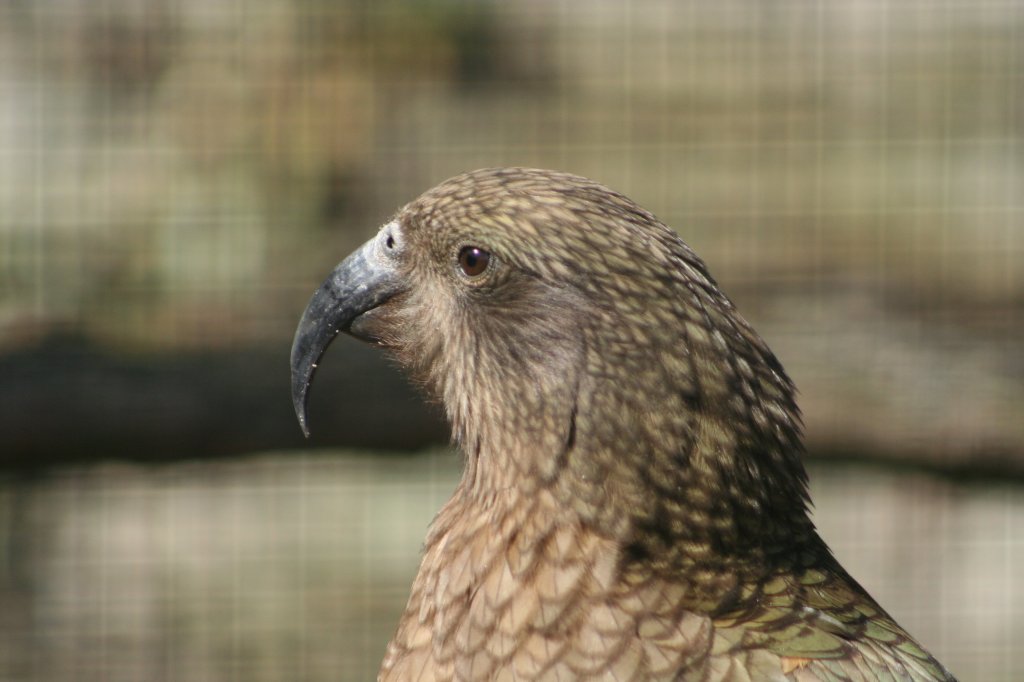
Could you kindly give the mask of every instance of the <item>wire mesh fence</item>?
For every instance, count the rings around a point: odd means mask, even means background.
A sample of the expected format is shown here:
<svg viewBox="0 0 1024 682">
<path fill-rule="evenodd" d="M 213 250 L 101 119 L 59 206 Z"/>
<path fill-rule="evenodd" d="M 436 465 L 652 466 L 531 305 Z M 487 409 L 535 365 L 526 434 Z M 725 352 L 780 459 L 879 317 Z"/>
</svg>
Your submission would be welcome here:
<svg viewBox="0 0 1024 682">
<path fill-rule="evenodd" d="M 166 362 L 193 353 L 280 352 L 283 365 L 299 311 L 321 276 L 401 205 L 449 175 L 482 166 L 552 167 L 590 176 L 633 197 L 681 233 L 776 351 L 801 390 L 812 453 L 818 522 L 848 568 L 964 679 L 1011 680 L 1024 674 L 1012 657 L 1014 636 L 1024 631 L 1024 595 L 1015 584 L 1024 544 L 1024 9 L 1016 2 L 57 0 L 0 4 L 0 351 L 9 357 L 59 338 L 165 370 L 147 375 L 132 364 L 114 380 L 59 363 L 0 367 L 0 678 L 51 679 L 364 679 L 372 674 L 403 601 L 427 519 L 450 489 L 458 464 L 450 457 L 328 459 L 288 452 L 223 462 L 196 458 L 283 446 L 241 418 L 247 438 L 171 420 L 198 408 L 174 376 L 211 395 L 213 380 L 235 381 L 239 391 L 216 393 L 256 414 L 256 402 L 287 412 L 287 378 L 276 393 L 262 364 L 224 375 Z M 155 468 L 82 462 L 108 460 L 108 440 L 82 439 L 80 423 L 99 423 L 142 458 L 160 444 L 163 463 Z M 162 397 L 132 412 L 111 397 L 134 376 Z M 30 450 L 39 463 L 75 459 L 75 467 L 31 466 L 25 442 L 43 442 L 74 457 Z M 905 467 L 872 471 L 831 464 L 828 454 Z"/>
</svg>

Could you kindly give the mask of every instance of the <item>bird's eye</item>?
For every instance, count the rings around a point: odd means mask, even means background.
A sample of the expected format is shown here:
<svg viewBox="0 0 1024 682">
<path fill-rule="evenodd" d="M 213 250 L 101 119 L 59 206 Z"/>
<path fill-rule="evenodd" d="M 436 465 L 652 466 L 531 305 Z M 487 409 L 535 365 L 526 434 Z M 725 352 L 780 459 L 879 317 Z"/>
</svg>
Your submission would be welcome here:
<svg viewBox="0 0 1024 682">
<path fill-rule="evenodd" d="M 464 274 L 469 277 L 477 277 L 486 271 L 490 261 L 490 253 L 477 247 L 467 246 L 462 248 L 459 254 L 459 265 Z"/>
</svg>

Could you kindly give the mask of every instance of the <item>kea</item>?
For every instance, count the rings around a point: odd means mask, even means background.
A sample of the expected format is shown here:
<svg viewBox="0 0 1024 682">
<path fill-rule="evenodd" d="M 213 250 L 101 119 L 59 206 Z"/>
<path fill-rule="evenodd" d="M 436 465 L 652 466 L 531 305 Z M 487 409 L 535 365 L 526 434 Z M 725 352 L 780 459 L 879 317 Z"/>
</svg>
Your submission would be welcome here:
<svg viewBox="0 0 1024 682">
<path fill-rule="evenodd" d="M 296 332 L 291 358 L 293 402 L 304 431 L 309 384 L 325 349 L 341 331 L 385 348 L 442 404 L 465 462 L 461 482 L 430 525 L 411 595 L 380 669 L 378 680 L 731 680 L 954 680 L 953 676 L 881 608 L 837 562 L 811 522 L 796 390 L 780 363 L 717 285 L 701 259 L 665 224 L 625 196 L 583 177 L 543 169 L 483 169 L 449 179 L 405 206 L 373 238 L 339 264 L 312 297 Z"/>
</svg>

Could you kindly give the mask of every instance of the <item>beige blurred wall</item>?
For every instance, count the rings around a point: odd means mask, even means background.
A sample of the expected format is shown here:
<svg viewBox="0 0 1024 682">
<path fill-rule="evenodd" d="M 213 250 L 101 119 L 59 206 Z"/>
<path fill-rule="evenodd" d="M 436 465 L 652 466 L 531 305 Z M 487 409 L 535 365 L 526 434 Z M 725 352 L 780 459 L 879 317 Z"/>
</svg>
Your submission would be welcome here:
<svg viewBox="0 0 1024 682">
<path fill-rule="evenodd" d="M 231 462 L 154 469 L 123 465 L 71 471 L 36 483 L 20 501 L 11 486 L 0 484 L 0 544 L 21 543 L 24 552 L 7 567 L 25 571 L 18 576 L 24 589 L 9 597 L 0 615 L 0 672 L 4 679 L 124 682 L 139 680 L 215 681 L 372 680 L 408 595 L 428 522 L 456 485 L 460 461 L 453 452 L 437 451 L 414 456 L 379 453 L 273 453 Z M 1024 594 L 1019 579 L 1024 553 L 1024 494 L 1019 487 L 962 487 L 919 474 L 816 465 L 810 471 L 815 523 L 842 563 L 884 607 L 964 681 L 1011 682 L 1024 674 L 1015 646 L 1024 625 Z"/>
</svg>

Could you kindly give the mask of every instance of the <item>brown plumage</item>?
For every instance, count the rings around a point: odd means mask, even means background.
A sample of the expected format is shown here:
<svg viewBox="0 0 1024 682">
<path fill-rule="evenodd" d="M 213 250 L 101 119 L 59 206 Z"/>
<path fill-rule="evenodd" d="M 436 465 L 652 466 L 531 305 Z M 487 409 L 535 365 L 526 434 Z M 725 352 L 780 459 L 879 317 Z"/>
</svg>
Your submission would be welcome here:
<svg viewBox="0 0 1024 682">
<path fill-rule="evenodd" d="M 623 195 L 581 177 L 541 170 L 487 169 L 449 179 L 406 206 L 366 245 L 341 264 L 313 297 L 297 333 L 292 359 L 294 399 L 304 427 L 307 389 L 318 359 L 339 330 L 381 344 L 442 400 L 467 463 L 461 483 L 431 525 L 419 574 L 380 673 L 381 680 L 952 680 L 952 676 L 887 615 L 834 559 L 809 520 L 800 423 L 792 385 L 773 354 L 720 291 L 704 264 L 674 232 Z"/>
</svg>

